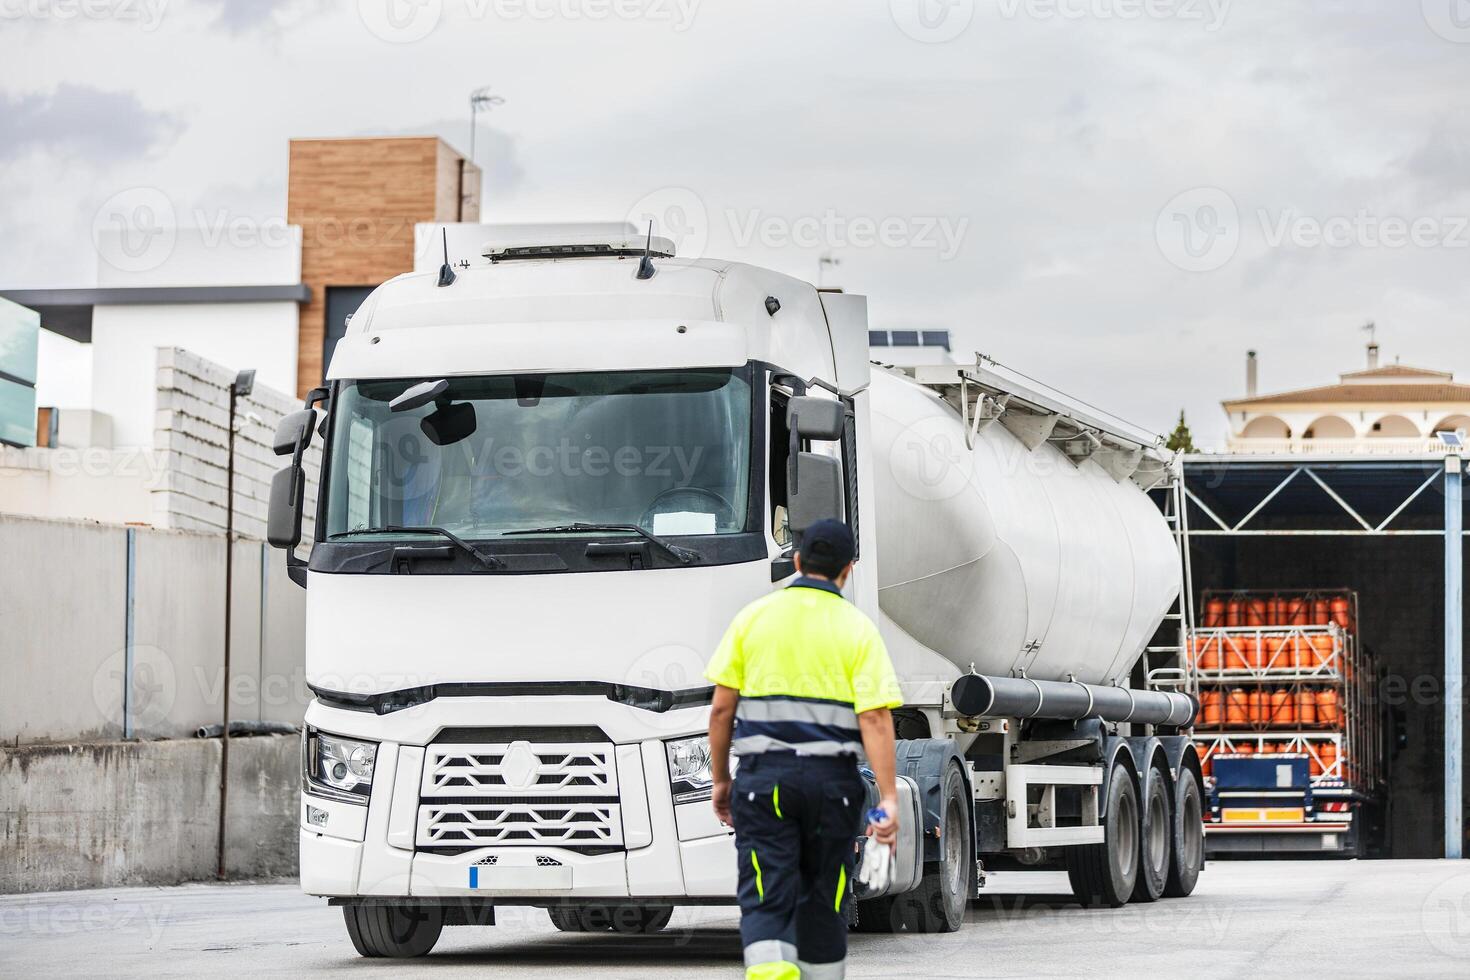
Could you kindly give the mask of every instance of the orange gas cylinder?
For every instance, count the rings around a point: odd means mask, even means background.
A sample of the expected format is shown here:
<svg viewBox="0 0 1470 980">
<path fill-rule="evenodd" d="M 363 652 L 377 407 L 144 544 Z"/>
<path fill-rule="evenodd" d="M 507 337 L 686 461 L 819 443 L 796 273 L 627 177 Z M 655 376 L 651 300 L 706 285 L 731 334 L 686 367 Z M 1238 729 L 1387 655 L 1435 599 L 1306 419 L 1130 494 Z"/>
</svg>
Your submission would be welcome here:
<svg viewBox="0 0 1470 980">
<path fill-rule="evenodd" d="M 1296 722 L 1296 712 L 1295 701 L 1290 691 L 1284 688 L 1278 688 L 1271 691 L 1269 695 L 1269 723 L 1274 727 L 1284 728 L 1294 726 Z"/>
<path fill-rule="evenodd" d="M 1337 691 L 1331 688 L 1327 688 L 1318 691 L 1315 696 L 1318 722 L 1321 726 L 1332 728 L 1337 726 L 1339 722 L 1339 709 Z"/>
<path fill-rule="evenodd" d="M 1217 635 L 1209 637 L 1197 637 L 1195 641 L 1196 647 L 1196 658 L 1199 670 L 1209 672 L 1218 671 L 1221 665 L 1220 650 L 1220 641 Z"/>
<path fill-rule="evenodd" d="M 1335 646 L 1335 638 L 1330 634 L 1320 634 L 1309 637 L 1313 654 L 1312 662 L 1308 666 L 1314 667 L 1321 666 L 1326 666 L 1332 663 Z"/>
<path fill-rule="evenodd" d="M 1256 754 L 1256 745 L 1252 742 L 1241 742 L 1236 744 L 1232 751 L 1238 755 L 1249 755 Z"/>
<path fill-rule="evenodd" d="M 1243 600 L 1236 598 L 1232 598 L 1226 603 L 1225 618 L 1225 627 L 1238 627 L 1243 624 L 1244 612 L 1244 604 Z"/>
<path fill-rule="evenodd" d="M 1331 610 L 1330 601 L 1323 596 L 1312 600 L 1311 623 L 1315 625 L 1328 625 L 1331 621 Z"/>
<path fill-rule="evenodd" d="M 1302 727 L 1314 727 L 1317 723 L 1316 696 L 1314 691 L 1304 687 L 1296 692 L 1297 723 Z"/>
<path fill-rule="evenodd" d="M 1267 723 L 1269 719 L 1269 701 L 1264 691 L 1258 687 L 1250 691 L 1247 698 L 1248 712 L 1248 721 L 1253 726 L 1261 726 Z"/>
<path fill-rule="evenodd" d="M 1225 703 L 1225 725 L 1232 727 L 1242 727 L 1246 725 L 1249 719 L 1247 697 L 1245 690 L 1241 688 L 1234 688 L 1229 691 Z"/>
<path fill-rule="evenodd" d="M 1315 754 L 1310 751 L 1308 752 L 1309 760 L 1309 769 L 1311 777 L 1317 777 L 1323 775 L 1323 767 L 1319 757 L 1319 753 Z"/>
<path fill-rule="evenodd" d="M 1212 773 L 1212 761 L 1209 754 L 1202 756 L 1200 762 L 1202 777 L 1210 777 Z"/>
<path fill-rule="evenodd" d="M 1324 742 L 1319 746 L 1318 750 L 1322 765 L 1323 775 L 1336 775 L 1331 771 L 1337 763 L 1339 757 L 1338 748 L 1334 742 Z"/>
<path fill-rule="evenodd" d="M 1201 723 L 1203 727 L 1218 728 L 1223 720 L 1223 692 L 1216 690 L 1201 691 L 1200 699 L 1201 705 Z"/>
<path fill-rule="evenodd" d="M 1222 654 L 1224 669 L 1241 670 L 1246 669 L 1252 665 L 1252 658 L 1251 647 L 1255 640 L 1254 636 L 1231 635 L 1224 638 L 1225 644 Z"/>
<path fill-rule="evenodd" d="M 1292 655 L 1289 648 L 1289 638 L 1272 635 L 1261 638 L 1263 643 L 1260 667 L 1276 669 L 1292 667 Z"/>
<path fill-rule="evenodd" d="M 1340 596 L 1330 599 L 1330 613 L 1332 621 L 1345 630 L 1352 629 L 1351 604 L 1347 597 Z"/>
<path fill-rule="evenodd" d="M 1205 604 L 1203 627 L 1209 629 L 1219 628 L 1225 625 L 1225 601 L 1221 599 L 1209 599 Z"/>
<path fill-rule="evenodd" d="M 1266 625 L 1273 626 L 1285 625 L 1285 600 L 1279 596 L 1271 596 L 1267 602 L 1267 620 Z"/>
<path fill-rule="evenodd" d="M 1309 624 L 1310 613 L 1309 602 L 1302 596 L 1293 596 L 1284 600 L 1284 616 L 1286 625 L 1301 626 Z"/>
<path fill-rule="evenodd" d="M 1251 598 L 1245 601 L 1244 614 L 1244 621 L 1242 625 L 1249 627 L 1261 627 L 1266 625 L 1268 603 L 1265 598 Z"/>
</svg>

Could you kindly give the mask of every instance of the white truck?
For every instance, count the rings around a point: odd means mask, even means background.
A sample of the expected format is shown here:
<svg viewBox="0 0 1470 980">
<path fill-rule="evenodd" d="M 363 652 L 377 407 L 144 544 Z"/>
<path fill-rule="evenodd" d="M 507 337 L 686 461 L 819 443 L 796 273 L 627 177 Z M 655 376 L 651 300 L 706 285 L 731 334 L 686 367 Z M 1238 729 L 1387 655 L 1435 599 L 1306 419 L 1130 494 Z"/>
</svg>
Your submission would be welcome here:
<svg viewBox="0 0 1470 980">
<path fill-rule="evenodd" d="M 396 277 L 371 293 L 334 352 L 328 382 L 278 428 L 275 452 L 292 458 L 272 484 L 268 535 L 307 594 L 306 676 L 314 694 L 303 733 L 300 858 L 302 889 L 342 907 L 351 941 L 363 956 L 424 955 L 447 925 L 493 924 L 496 906 L 543 906 L 562 930 L 657 931 L 676 906 L 735 903 L 734 840 L 711 812 L 704 663 L 736 610 L 792 577 L 792 539 L 819 517 L 840 516 L 856 529 L 860 554 L 846 594 L 882 626 L 908 705 L 896 713 L 903 831 L 890 893 L 856 895 L 848 911 L 857 930 L 954 931 L 990 867 L 1066 867 L 1079 901 L 1108 905 L 1189 894 L 1203 865 L 1200 764 L 1187 733 L 1198 705 L 1185 693 L 1125 686 L 1153 636 L 1180 598 L 1181 564 L 1169 523 L 1145 491 L 1171 480 L 1171 457 L 1148 436 L 986 363 L 902 372 L 869 363 L 865 300 L 734 261 L 678 259 L 660 238 L 561 235 L 551 240 L 486 246 L 484 261 Z M 320 434 L 324 453 L 313 548 L 302 560 L 303 453 Z"/>
</svg>

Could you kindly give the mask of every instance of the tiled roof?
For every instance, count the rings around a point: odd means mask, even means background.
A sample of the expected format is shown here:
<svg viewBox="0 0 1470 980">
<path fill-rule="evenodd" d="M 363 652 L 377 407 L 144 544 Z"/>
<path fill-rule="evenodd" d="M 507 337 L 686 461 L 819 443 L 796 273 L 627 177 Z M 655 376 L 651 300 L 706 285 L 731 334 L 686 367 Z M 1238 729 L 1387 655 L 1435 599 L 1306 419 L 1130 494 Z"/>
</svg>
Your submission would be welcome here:
<svg viewBox="0 0 1470 980">
<path fill-rule="evenodd" d="M 1342 374 L 1341 379 L 1396 378 L 1440 378 L 1448 381 L 1452 379 L 1452 373 L 1408 366 L 1399 364 L 1393 364 L 1387 366 Z"/>
<path fill-rule="evenodd" d="M 1454 383 L 1348 383 L 1312 388 L 1236 400 L 1227 400 L 1223 404 L 1230 408 L 1257 405 L 1292 403 L 1457 403 L 1470 404 L 1470 385 Z"/>
</svg>

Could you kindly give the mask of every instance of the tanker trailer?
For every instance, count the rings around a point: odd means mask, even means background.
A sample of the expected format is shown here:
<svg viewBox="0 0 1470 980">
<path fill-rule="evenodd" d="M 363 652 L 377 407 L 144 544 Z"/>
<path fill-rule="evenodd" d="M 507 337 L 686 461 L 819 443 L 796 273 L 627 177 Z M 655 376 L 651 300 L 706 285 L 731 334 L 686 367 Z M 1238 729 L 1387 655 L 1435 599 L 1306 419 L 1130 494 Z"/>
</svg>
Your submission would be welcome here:
<svg viewBox="0 0 1470 980">
<path fill-rule="evenodd" d="M 1086 904 L 1112 905 L 1191 893 L 1203 864 L 1201 781 L 1198 758 L 1186 735 L 1197 706 L 1185 693 L 1128 689 L 1131 671 L 1166 616 L 1180 617 L 1181 557 L 1174 534 L 1147 489 L 1168 487 L 1174 461 L 1143 433 L 980 359 L 974 367 L 919 368 L 912 375 L 874 368 L 870 386 L 880 624 L 911 703 L 938 702 L 939 710 L 902 709 L 897 716 L 903 770 L 921 787 L 929 829 L 922 884 L 907 896 L 859 896 L 858 928 L 951 929 L 968 873 L 957 857 L 974 850 L 980 879 L 986 866 L 1066 867 L 1075 896 Z M 971 784 L 972 839 L 967 841 L 958 788 L 935 777 L 936 760 L 948 755 Z M 942 737 L 953 741 L 949 752 L 932 747 Z"/>
</svg>

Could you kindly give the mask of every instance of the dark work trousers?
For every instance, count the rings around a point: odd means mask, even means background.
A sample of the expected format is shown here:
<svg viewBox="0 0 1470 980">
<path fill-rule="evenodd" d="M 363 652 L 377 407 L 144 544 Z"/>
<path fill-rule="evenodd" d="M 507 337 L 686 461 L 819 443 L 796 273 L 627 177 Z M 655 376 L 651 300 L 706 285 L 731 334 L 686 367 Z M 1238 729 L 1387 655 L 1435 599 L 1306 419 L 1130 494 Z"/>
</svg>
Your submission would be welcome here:
<svg viewBox="0 0 1470 980">
<path fill-rule="evenodd" d="M 742 937 L 747 980 L 795 980 L 799 977 L 827 979 L 843 977 L 847 944 L 846 902 L 849 898 L 860 819 L 865 800 L 865 786 L 852 756 L 809 757 L 781 751 L 741 757 L 732 789 L 731 807 L 737 844 Z"/>
</svg>

